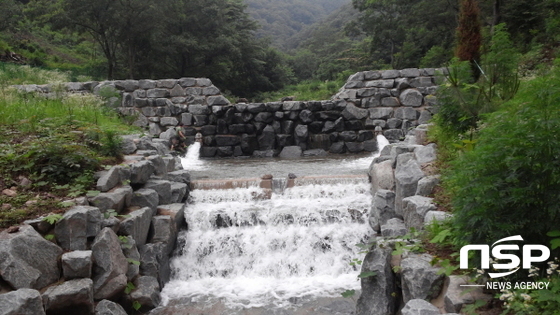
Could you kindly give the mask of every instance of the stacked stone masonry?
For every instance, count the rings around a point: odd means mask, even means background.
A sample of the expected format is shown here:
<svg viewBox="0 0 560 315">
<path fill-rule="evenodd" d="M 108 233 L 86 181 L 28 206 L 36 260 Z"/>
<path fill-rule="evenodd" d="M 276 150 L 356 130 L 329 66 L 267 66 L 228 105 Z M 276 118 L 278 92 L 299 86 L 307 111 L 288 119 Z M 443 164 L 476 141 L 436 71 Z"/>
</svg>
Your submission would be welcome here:
<svg viewBox="0 0 560 315">
<path fill-rule="evenodd" d="M 177 233 L 186 228 L 184 213 L 189 192 L 190 174 L 181 168 L 179 160 L 170 155 L 166 146 L 153 141 L 150 137 L 124 136 L 123 147 L 127 153 L 124 163 L 97 174 L 97 189 L 100 193 L 92 197 L 67 200 L 73 204 L 55 223 L 42 217 L 24 222 L 21 226 L 9 228 L 0 233 L 0 314 L 67 314 L 102 315 L 135 313 L 133 303 L 140 303 L 140 312 L 145 313 L 160 303 L 160 291 L 171 276 L 169 260 L 176 245 Z"/>
<path fill-rule="evenodd" d="M 381 128 L 386 138 L 394 141 L 404 138 L 409 129 L 429 121 L 435 111 L 436 99 L 435 94 L 439 78 L 445 69 L 430 68 L 358 72 L 350 77 L 344 86 L 331 100 L 313 101 L 289 101 L 262 103 L 243 103 L 231 104 L 207 78 L 189 78 L 158 80 L 129 80 L 79 83 L 66 83 L 62 89 L 73 93 L 92 93 L 100 95 L 117 94 L 121 96 L 116 106 L 121 114 L 134 117 L 134 124 L 146 129 L 152 136 L 168 140 L 174 134 L 174 128 L 182 123 L 186 128 L 189 143 L 194 142 L 195 135 L 199 132 L 203 135 L 202 157 L 257 156 L 274 156 L 279 154 L 285 146 L 299 146 L 303 150 L 320 149 L 334 153 L 356 153 L 364 151 L 375 152 L 377 147 L 373 131 L 377 127 Z M 51 94 L 57 90 L 51 86 L 26 85 L 18 87 L 23 91 Z"/>
</svg>

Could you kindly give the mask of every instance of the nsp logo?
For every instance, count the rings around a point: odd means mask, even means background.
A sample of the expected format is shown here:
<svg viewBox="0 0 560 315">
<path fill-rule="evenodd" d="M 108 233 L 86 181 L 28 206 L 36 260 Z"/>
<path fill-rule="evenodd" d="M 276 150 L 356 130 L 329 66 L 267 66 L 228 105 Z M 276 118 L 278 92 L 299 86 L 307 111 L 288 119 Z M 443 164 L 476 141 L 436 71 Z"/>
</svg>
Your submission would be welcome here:
<svg viewBox="0 0 560 315">
<path fill-rule="evenodd" d="M 492 244 L 492 256 L 497 260 L 509 260 L 509 263 L 494 263 L 492 266 L 493 269 L 509 269 L 510 271 L 499 273 L 487 273 L 492 278 L 497 278 L 509 275 L 519 270 L 521 261 L 518 255 L 510 253 L 502 253 L 502 251 L 508 251 L 519 250 L 519 246 L 515 244 L 504 244 L 496 245 L 496 244 L 508 241 L 523 241 L 522 235 L 515 235 L 498 240 Z M 522 269 L 530 269 L 532 263 L 546 261 L 550 256 L 550 252 L 549 248 L 543 245 L 531 244 L 522 246 Z M 481 244 L 470 244 L 462 247 L 460 251 L 460 269 L 468 269 L 468 252 L 471 250 L 480 250 L 481 254 L 481 269 L 490 269 L 490 246 Z M 532 253 L 537 251 L 541 254 L 537 256 L 533 256 Z"/>
</svg>

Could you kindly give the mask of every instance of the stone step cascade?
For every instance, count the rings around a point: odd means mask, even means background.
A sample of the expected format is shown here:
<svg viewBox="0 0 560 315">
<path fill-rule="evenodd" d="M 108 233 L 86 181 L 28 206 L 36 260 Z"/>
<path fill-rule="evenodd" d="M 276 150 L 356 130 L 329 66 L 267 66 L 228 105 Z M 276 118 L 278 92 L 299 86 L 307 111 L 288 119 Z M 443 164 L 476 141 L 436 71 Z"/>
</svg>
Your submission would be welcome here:
<svg viewBox="0 0 560 315">
<path fill-rule="evenodd" d="M 437 209 L 432 197 L 435 188 L 439 183 L 439 174 L 433 174 L 433 164 L 436 158 L 436 147 L 434 143 L 426 144 L 428 125 L 421 125 L 408 133 L 404 141 L 391 144 L 385 147 L 377 158 L 373 160 L 368 173 L 370 179 L 373 198 L 369 216 L 369 224 L 376 233 L 376 241 L 364 259 L 361 272 L 376 272 L 376 277 L 361 278 L 362 293 L 357 302 L 356 315 L 374 314 L 379 315 L 391 315 L 400 314 L 404 315 L 421 314 L 431 315 L 444 314 L 458 314 L 464 305 L 473 303 L 478 299 L 489 300 L 491 296 L 482 294 L 481 290 L 461 287 L 467 281 L 462 277 L 439 274 L 440 267 L 433 265 L 434 257 L 428 254 L 423 254 L 406 251 L 399 255 L 392 255 L 398 242 L 410 243 L 401 238 L 412 230 L 422 231 L 426 225 L 449 218 L 450 214 Z"/>
<path fill-rule="evenodd" d="M 141 312 L 149 311 L 160 303 L 160 290 L 170 277 L 169 257 L 176 246 L 177 232 L 187 227 L 184 218 L 185 202 L 189 194 L 190 174 L 182 169 L 180 162 L 170 155 L 166 145 L 152 141 L 151 137 L 125 136 L 123 148 L 127 154 L 124 163 L 97 174 L 97 195 L 69 200 L 73 205 L 52 225 L 43 217 L 27 221 L 23 225 L 10 228 L 0 233 L 0 314 L 90 314 L 105 315 L 133 313 L 133 303 L 139 303 Z M 52 241 L 47 240 L 47 235 L 51 235 Z"/>
<path fill-rule="evenodd" d="M 112 99 L 113 105 L 123 115 L 132 117 L 134 124 L 147 130 L 152 137 L 169 140 L 175 133 L 174 128 L 180 124 L 186 125 L 187 144 L 194 142 L 196 133 L 200 132 L 204 138 L 200 157 L 254 156 L 259 157 L 277 156 L 284 147 L 298 146 L 303 150 L 321 149 L 333 153 L 345 153 L 374 152 L 378 149 L 373 130 L 379 126 L 387 139 L 394 141 L 403 139 L 410 128 L 427 122 L 435 112 L 437 83 L 446 69 L 417 69 L 369 71 L 359 72 L 351 76 L 341 90 L 329 100 L 313 101 L 287 101 L 263 103 L 242 103 L 232 104 L 208 78 L 190 78 L 155 80 L 127 80 L 79 83 L 75 82 L 67 83 L 58 88 L 48 85 L 37 85 L 15 86 L 22 91 L 43 93 L 48 96 L 62 92 L 75 93 L 93 93 L 97 95 L 120 95 Z"/>
</svg>

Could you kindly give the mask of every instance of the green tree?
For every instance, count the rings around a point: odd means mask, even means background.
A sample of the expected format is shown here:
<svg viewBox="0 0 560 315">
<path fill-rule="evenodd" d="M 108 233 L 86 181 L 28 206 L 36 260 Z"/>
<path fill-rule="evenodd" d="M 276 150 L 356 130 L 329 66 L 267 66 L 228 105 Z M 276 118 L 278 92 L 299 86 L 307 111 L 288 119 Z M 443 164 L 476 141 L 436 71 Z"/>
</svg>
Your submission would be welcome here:
<svg viewBox="0 0 560 315">
<path fill-rule="evenodd" d="M 434 46 L 451 47 L 453 40 L 453 30 L 456 25 L 455 18 L 456 8 L 447 0 L 428 1 L 424 0 L 352 0 L 354 7 L 361 11 L 362 15 L 358 21 L 350 24 L 349 28 L 363 31 L 370 39 L 369 55 L 370 63 L 378 68 L 385 67 L 400 68 L 418 66 L 423 56 Z M 430 16 L 429 20 L 426 16 Z"/>
<path fill-rule="evenodd" d="M 2 8 L 0 11 L 0 31 L 9 30 L 16 28 L 18 22 L 21 18 L 22 14 L 22 3 L 12 0 L 0 0 L 0 8 Z"/>
<path fill-rule="evenodd" d="M 475 76 L 477 78 L 477 64 L 480 60 L 480 50 L 482 39 L 480 19 L 480 10 L 476 0 L 461 0 L 460 5 L 460 9 L 458 18 L 457 39 L 456 55 L 460 61 L 467 61 L 471 62 Z"/>
<path fill-rule="evenodd" d="M 452 171 L 446 182 L 452 189 L 455 224 L 458 230 L 458 236 L 467 243 L 482 243 L 490 244 L 499 239 L 510 235 L 521 234 L 526 243 L 548 244 L 547 232 L 558 229 L 560 221 L 560 137 L 557 131 L 560 126 L 560 72 L 557 64 L 549 75 L 529 81 L 513 99 L 489 117 L 486 123 L 487 127 L 481 130 L 479 141 L 473 151 L 466 153 L 453 164 Z"/>
</svg>

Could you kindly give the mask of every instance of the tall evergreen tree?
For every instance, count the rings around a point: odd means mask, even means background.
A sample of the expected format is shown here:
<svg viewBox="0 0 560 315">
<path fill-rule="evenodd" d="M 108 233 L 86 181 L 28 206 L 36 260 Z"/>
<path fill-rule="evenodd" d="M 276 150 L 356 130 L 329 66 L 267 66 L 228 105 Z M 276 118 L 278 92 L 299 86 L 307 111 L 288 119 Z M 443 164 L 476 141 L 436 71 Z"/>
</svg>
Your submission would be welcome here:
<svg viewBox="0 0 560 315">
<path fill-rule="evenodd" d="M 458 18 L 457 39 L 457 45 L 455 53 L 459 60 L 472 62 L 471 63 L 475 77 L 478 77 L 479 70 L 477 65 L 480 60 L 480 50 L 482 39 L 480 17 L 480 9 L 476 0 L 461 0 L 460 5 L 460 9 Z"/>
</svg>

